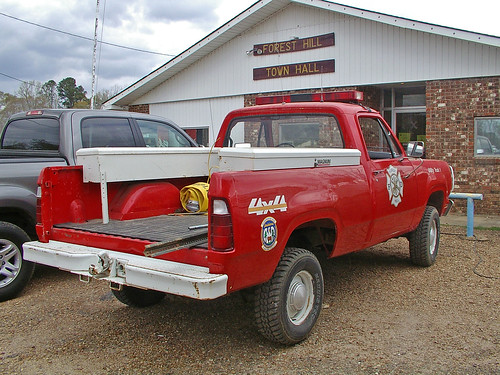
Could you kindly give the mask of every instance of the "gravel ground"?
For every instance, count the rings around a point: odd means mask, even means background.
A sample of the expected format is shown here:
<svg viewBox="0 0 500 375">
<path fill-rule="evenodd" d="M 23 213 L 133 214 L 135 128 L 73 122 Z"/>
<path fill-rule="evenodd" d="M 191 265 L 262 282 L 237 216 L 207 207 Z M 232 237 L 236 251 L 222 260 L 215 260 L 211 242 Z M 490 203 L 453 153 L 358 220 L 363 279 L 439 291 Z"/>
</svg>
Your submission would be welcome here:
<svg viewBox="0 0 500 375">
<path fill-rule="evenodd" d="M 0 374 L 197 374 L 334 374 L 500 374 L 500 231 L 475 230 L 477 241 L 465 239 L 465 227 L 443 226 L 438 262 L 430 268 L 413 267 L 409 262 L 407 240 L 396 239 L 357 253 L 323 262 L 325 282 L 325 296 L 323 309 L 315 329 L 307 340 L 293 347 L 285 347 L 268 342 L 259 335 L 253 325 L 249 306 L 239 293 L 213 301 L 197 301 L 170 297 L 157 306 L 141 309 L 127 307 L 115 299 L 104 282 L 79 283 L 76 276 L 47 267 L 38 267 L 31 284 L 20 298 L 0 303 Z"/>
</svg>

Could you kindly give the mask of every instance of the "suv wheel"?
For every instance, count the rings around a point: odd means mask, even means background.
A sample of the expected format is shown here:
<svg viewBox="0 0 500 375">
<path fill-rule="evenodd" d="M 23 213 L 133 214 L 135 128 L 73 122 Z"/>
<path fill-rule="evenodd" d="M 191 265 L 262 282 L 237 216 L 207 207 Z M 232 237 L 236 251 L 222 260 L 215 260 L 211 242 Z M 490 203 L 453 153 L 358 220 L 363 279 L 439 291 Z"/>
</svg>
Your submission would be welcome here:
<svg viewBox="0 0 500 375">
<path fill-rule="evenodd" d="M 29 281 L 34 271 L 34 263 L 23 260 L 23 256 L 22 244 L 30 240 L 29 236 L 19 227 L 10 223 L 4 222 L 0 222 L 0 301 L 7 300 L 13 298 L 22 291 Z"/>
</svg>

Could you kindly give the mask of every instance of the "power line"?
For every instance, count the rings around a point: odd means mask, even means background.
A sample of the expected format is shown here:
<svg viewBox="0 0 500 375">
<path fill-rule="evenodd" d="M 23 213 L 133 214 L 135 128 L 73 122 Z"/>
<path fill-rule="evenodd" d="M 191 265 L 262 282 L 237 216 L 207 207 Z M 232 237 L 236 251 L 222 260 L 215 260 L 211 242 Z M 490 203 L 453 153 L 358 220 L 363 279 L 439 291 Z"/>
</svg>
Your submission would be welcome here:
<svg viewBox="0 0 500 375">
<path fill-rule="evenodd" d="M 32 22 L 16 17 L 0 12 L 0 15 L 19 21 L 25 23 L 59 33 L 82 39 L 90 41 L 94 39 L 83 36 L 68 32 L 60 30 Z M 116 47 L 136 51 L 146 53 L 159 55 L 173 57 L 177 55 L 156 52 L 130 47 L 102 41 L 97 41 L 99 43 Z"/>
<path fill-rule="evenodd" d="M 32 84 L 31 83 L 15 77 L 9 75 L 4 73 L 0 72 L 0 75 L 4 76 L 11 79 L 24 83 L 28 84 Z"/>
</svg>

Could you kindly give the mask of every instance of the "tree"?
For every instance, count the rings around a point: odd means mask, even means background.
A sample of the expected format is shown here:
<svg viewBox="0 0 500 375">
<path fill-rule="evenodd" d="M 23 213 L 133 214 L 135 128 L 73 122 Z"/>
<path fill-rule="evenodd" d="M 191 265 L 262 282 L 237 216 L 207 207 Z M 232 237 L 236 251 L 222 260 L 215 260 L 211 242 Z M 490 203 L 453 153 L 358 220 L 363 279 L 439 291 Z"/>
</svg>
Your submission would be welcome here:
<svg viewBox="0 0 500 375">
<path fill-rule="evenodd" d="M 58 108 L 57 83 L 53 80 L 49 80 L 42 85 L 41 89 L 41 93 L 42 95 L 45 99 L 46 103 L 48 103 L 47 107 L 50 108 Z"/>
<path fill-rule="evenodd" d="M 97 109 L 100 109 L 103 103 L 117 94 L 122 91 L 122 88 L 116 85 L 112 87 L 113 88 L 99 90 L 95 95 L 94 100 L 95 106 L 93 106 Z"/>
<path fill-rule="evenodd" d="M 44 108 L 48 106 L 46 99 L 42 94 L 42 84 L 37 81 L 30 81 L 26 82 L 22 82 L 19 87 L 17 91 L 17 97 L 21 100 L 22 108 L 21 110 L 27 110 L 39 108 Z"/>
<path fill-rule="evenodd" d="M 76 81 L 73 77 L 68 77 L 58 82 L 57 88 L 59 99 L 63 106 L 67 108 L 73 108 L 77 102 L 88 101 L 86 96 L 86 92 L 82 86 L 76 86 Z M 79 103 L 80 108 L 81 103 Z"/>
<path fill-rule="evenodd" d="M 41 83 L 37 81 L 29 81 L 27 82 L 22 82 L 14 95 L 7 93 L 0 92 L 0 125 L 3 125 L 11 115 L 18 112 L 44 108 L 45 108 L 51 105 L 47 98 L 43 93 L 43 87 Z"/>
<path fill-rule="evenodd" d="M 21 100 L 16 96 L 8 93 L 4 93 L 0 91 L 0 130 L 6 122 L 9 117 L 13 114 L 19 112 L 23 110 Z"/>
</svg>

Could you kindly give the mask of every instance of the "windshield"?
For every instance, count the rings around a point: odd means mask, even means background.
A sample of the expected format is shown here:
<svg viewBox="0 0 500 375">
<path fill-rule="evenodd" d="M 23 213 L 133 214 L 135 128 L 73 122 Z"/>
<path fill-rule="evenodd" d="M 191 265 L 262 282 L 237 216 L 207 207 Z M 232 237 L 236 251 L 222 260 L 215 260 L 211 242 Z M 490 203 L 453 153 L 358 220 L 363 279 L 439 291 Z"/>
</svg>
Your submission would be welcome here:
<svg viewBox="0 0 500 375">
<path fill-rule="evenodd" d="M 285 147 L 308 148 L 343 148 L 344 144 L 339 125 L 335 117 L 331 115 L 322 114 L 298 115 L 285 114 L 283 115 L 274 115 L 238 118 L 233 120 L 230 125 L 224 143 L 224 147 L 234 147 L 238 145 L 247 145 L 253 147 Z"/>
</svg>

